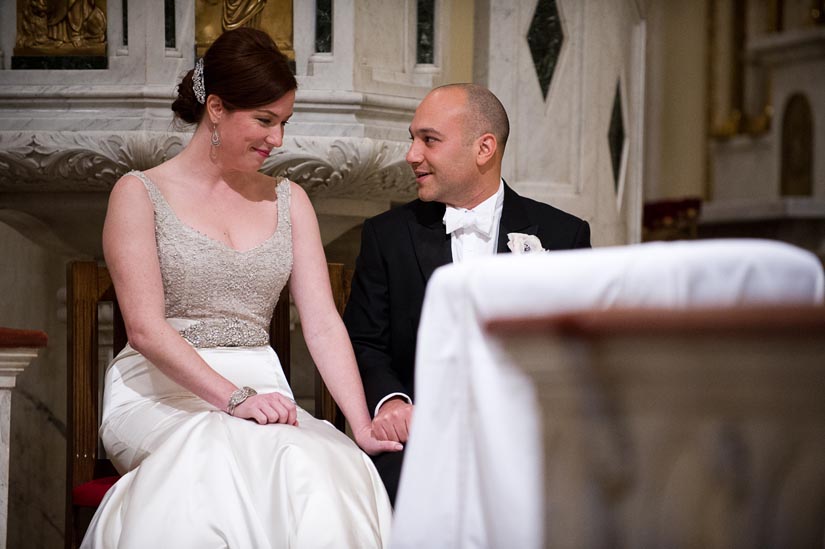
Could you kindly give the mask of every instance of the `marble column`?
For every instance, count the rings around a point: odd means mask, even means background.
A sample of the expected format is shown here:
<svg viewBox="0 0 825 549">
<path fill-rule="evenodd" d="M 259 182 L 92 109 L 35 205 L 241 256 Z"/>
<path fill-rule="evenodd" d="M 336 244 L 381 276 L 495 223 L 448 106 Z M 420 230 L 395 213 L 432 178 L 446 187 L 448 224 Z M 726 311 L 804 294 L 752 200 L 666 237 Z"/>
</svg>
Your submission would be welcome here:
<svg viewBox="0 0 825 549">
<path fill-rule="evenodd" d="M 11 395 L 16 383 L 17 376 L 37 357 L 38 349 L 45 346 L 47 342 L 47 337 L 45 333 L 37 331 L 0 328 L 0 548 L 6 548 L 6 543 L 8 512 L 8 503 Z"/>
</svg>

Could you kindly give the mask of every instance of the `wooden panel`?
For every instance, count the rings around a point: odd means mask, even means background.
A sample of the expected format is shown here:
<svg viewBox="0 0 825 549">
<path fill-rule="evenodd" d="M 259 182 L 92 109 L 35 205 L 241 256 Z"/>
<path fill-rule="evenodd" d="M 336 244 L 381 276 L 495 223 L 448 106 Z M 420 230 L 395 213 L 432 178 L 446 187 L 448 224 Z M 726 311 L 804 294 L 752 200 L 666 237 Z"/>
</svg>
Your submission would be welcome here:
<svg viewBox="0 0 825 549">
<path fill-rule="evenodd" d="M 76 520 L 72 498 L 72 488 L 93 479 L 97 457 L 98 426 L 97 371 L 98 339 L 97 335 L 99 287 L 98 266 L 93 262 L 76 262 L 68 264 L 67 273 L 67 394 L 67 480 L 66 503 L 66 547 L 75 547 L 77 543 Z"/>
<path fill-rule="evenodd" d="M 825 306 L 745 306 L 730 308 L 708 308 L 684 310 L 647 308 L 643 309 L 625 309 L 591 310 L 527 318 L 499 319 L 487 322 L 487 330 L 503 334 L 550 332 L 568 336 L 595 337 L 638 333 L 647 334 L 681 333 L 685 334 L 750 335 L 756 337 L 773 334 L 794 335 L 814 335 L 825 336 Z"/>
<path fill-rule="evenodd" d="M 68 441 L 69 459 L 69 486 L 73 487 L 92 479 L 97 446 L 97 358 L 98 348 L 97 325 L 97 308 L 99 293 L 97 264 L 93 262 L 76 262 L 69 265 L 67 291 L 68 357 L 68 423 L 73 427 Z"/>
</svg>

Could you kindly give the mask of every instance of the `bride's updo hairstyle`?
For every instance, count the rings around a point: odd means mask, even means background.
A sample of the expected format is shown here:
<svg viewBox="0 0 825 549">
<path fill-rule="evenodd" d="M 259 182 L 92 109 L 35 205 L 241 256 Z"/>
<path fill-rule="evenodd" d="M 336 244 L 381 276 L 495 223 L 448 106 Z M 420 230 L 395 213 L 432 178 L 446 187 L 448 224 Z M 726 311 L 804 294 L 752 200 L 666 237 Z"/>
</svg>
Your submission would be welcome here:
<svg viewBox="0 0 825 549">
<path fill-rule="evenodd" d="M 205 97 L 211 94 L 219 96 L 227 110 L 252 109 L 274 102 L 290 91 L 297 89 L 297 82 L 290 69 L 287 57 L 281 52 L 267 33 L 256 29 L 242 27 L 225 32 L 214 41 L 203 56 L 203 79 L 205 87 Z M 191 69 L 184 76 L 177 89 L 177 98 L 171 105 L 177 119 L 188 124 L 200 123 L 205 111 L 205 105 L 199 102 L 193 89 L 193 77 L 195 70 Z"/>
</svg>

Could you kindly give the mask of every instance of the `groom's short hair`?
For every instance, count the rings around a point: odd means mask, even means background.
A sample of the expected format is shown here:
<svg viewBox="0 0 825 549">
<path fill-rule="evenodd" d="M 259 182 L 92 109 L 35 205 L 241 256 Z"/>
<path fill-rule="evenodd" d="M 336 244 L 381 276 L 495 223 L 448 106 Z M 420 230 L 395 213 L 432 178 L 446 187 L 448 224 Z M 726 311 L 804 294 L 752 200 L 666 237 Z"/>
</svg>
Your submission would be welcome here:
<svg viewBox="0 0 825 549">
<path fill-rule="evenodd" d="M 445 85 L 438 88 L 456 88 L 464 90 L 466 94 L 467 122 L 466 129 L 471 140 L 485 133 L 491 133 L 495 136 L 502 154 L 506 145 L 510 130 L 509 119 L 504 107 L 498 98 L 486 87 L 472 83 L 458 83 Z"/>
</svg>

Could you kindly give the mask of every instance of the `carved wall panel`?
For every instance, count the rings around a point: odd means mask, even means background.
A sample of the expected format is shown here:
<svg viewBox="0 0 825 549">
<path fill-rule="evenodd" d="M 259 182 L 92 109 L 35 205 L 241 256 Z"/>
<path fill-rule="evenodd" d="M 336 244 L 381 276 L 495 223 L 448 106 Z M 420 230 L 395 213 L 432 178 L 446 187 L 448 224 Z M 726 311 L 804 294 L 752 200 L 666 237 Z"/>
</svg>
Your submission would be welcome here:
<svg viewBox="0 0 825 549">
<path fill-rule="evenodd" d="M 195 31 L 196 55 L 201 58 L 210 44 L 224 31 L 244 26 L 265 30 L 275 41 L 278 47 L 291 61 L 295 59 L 293 44 L 293 13 L 292 0 L 195 0 Z"/>
<path fill-rule="evenodd" d="M 56 0 L 45 2 L 41 0 L 17 0 L 17 36 L 15 41 L 13 67 L 23 69 L 106 68 L 107 28 L 106 0 L 84 0 L 80 1 Z"/>
<path fill-rule="evenodd" d="M 96 0 L 74 1 L 65 0 L 46 2 L 35 0 L 17 0 L 18 18 L 17 37 L 15 53 L 21 55 L 32 54 L 65 55 L 105 55 L 106 41 L 106 0 Z"/>
</svg>

